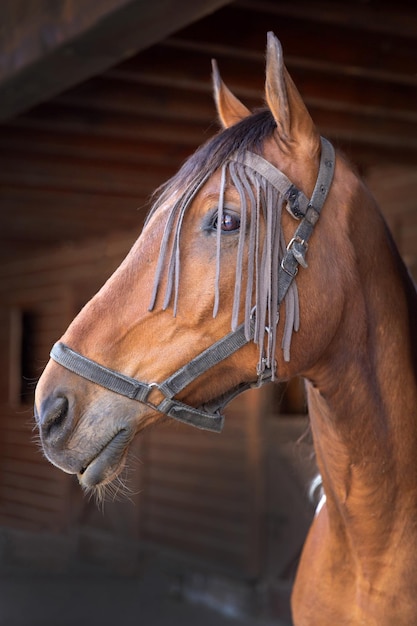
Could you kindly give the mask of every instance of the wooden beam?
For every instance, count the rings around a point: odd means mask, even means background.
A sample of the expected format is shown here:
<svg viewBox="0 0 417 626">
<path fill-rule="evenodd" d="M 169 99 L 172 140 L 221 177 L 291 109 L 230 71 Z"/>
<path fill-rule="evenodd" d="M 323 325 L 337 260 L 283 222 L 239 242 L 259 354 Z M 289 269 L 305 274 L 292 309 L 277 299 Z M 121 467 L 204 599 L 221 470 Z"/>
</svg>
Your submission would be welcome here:
<svg viewBox="0 0 417 626">
<path fill-rule="evenodd" d="M 360 1 L 356 3 L 334 2 L 334 0 L 320 0 L 320 2 L 311 2 L 311 0 L 284 1 L 276 2 L 276 0 L 240 0 L 234 5 L 243 9 L 265 13 L 271 16 L 290 17 L 300 19 L 307 19 L 316 23 L 326 24 L 330 28 L 339 25 L 352 27 L 364 31 L 364 38 L 367 32 L 372 31 L 387 34 L 407 35 L 415 38 L 417 31 L 417 15 L 414 2 L 396 2 L 394 6 L 391 0 L 380 0 L 376 3 Z"/>
<path fill-rule="evenodd" d="M 2 5 L 2 27 L 0 31 L 0 48 L 2 52 L 0 67 L 0 122 L 5 120 L 55 95 L 81 81 L 102 72 L 118 62 L 153 44 L 179 29 L 227 4 L 231 0 L 154 0 L 148 3 L 141 0 L 57 0 L 53 3 L 45 0 L 29 3 L 25 0 L 6 0 Z"/>
<path fill-rule="evenodd" d="M 158 119 L 153 116 L 136 115 L 132 113 L 103 110 L 99 111 L 85 107 L 68 106 L 63 104 L 46 104 L 35 109 L 29 114 L 16 119 L 10 126 L 13 127 L 53 131 L 64 129 L 68 132 L 83 133 L 94 136 L 105 136 L 110 138 L 155 141 L 170 143 L 177 143 L 181 146 L 192 146 L 190 152 L 209 137 L 201 121 L 196 122 Z"/>
<path fill-rule="evenodd" d="M 168 166 L 176 169 L 191 153 L 194 149 L 190 145 L 164 141 L 135 139 L 123 137 L 108 137 L 104 131 L 102 136 L 84 132 L 67 132 L 57 124 L 54 130 L 44 130 L 28 126 L 5 126 L 1 129 L 0 138 L 0 154 L 19 153 L 24 159 L 27 154 L 40 156 L 47 155 L 61 157 L 68 157 L 88 159 L 92 162 L 103 161 L 111 161 L 121 164 L 133 164 L 140 168 L 143 163 L 155 166 Z"/>
</svg>

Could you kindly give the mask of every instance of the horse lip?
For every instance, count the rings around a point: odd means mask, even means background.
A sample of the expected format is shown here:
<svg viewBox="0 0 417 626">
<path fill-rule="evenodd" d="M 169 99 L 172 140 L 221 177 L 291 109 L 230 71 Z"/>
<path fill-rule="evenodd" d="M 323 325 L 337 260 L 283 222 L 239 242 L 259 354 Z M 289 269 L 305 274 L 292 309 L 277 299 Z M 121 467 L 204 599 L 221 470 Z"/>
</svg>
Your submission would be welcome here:
<svg viewBox="0 0 417 626">
<path fill-rule="evenodd" d="M 88 461 L 78 473 L 78 479 L 81 485 L 87 489 L 97 487 L 98 485 L 107 483 L 114 479 L 121 470 L 126 454 L 128 445 L 132 438 L 132 434 L 124 428 L 119 431 L 101 447 L 99 451 Z"/>
</svg>

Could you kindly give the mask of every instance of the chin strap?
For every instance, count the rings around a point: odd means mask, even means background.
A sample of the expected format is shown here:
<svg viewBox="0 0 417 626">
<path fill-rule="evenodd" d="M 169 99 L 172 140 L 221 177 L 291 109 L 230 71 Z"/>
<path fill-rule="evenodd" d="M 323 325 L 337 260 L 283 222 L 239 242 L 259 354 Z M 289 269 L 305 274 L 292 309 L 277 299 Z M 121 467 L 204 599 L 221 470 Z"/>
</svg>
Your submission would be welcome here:
<svg viewBox="0 0 417 626">
<path fill-rule="evenodd" d="M 266 368 L 254 382 L 242 384 L 223 395 L 220 399 L 206 404 L 199 408 L 192 407 L 176 399 L 175 396 L 201 375 L 233 354 L 253 339 L 254 333 L 254 322 L 252 318 L 248 337 L 242 324 L 195 357 L 162 382 L 146 383 L 106 367 L 80 354 L 61 342 L 55 343 L 50 354 L 52 359 L 70 371 L 113 392 L 144 404 L 172 418 L 199 428 L 219 432 L 223 429 L 224 417 L 220 412 L 229 401 L 244 390 L 254 387 L 259 387 L 272 379 L 272 371 Z M 246 152 L 241 162 L 257 171 L 271 182 L 287 199 L 288 209 L 293 216 L 301 221 L 287 247 L 279 272 L 278 308 L 282 302 L 291 284 L 298 272 L 298 266 L 308 267 L 305 259 L 309 240 L 327 196 L 333 177 L 335 161 L 334 149 L 328 141 L 321 137 L 322 150 L 318 177 L 310 202 L 291 182 L 283 173 L 257 154 Z M 156 406 L 148 399 L 153 390 L 159 391 L 165 398 Z"/>
</svg>

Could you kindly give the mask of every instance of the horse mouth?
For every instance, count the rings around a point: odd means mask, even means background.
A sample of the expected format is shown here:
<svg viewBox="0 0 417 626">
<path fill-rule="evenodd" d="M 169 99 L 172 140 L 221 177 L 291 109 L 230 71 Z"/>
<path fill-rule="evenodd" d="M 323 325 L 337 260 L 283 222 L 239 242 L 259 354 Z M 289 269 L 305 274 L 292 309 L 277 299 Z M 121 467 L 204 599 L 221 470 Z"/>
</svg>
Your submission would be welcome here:
<svg viewBox="0 0 417 626">
<path fill-rule="evenodd" d="M 131 433 L 125 429 L 121 429 L 101 447 L 99 451 L 85 464 L 78 474 L 79 483 L 86 489 L 91 489 L 111 482 L 120 472 L 124 465 L 129 444 L 131 440 Z"/>
</svg>

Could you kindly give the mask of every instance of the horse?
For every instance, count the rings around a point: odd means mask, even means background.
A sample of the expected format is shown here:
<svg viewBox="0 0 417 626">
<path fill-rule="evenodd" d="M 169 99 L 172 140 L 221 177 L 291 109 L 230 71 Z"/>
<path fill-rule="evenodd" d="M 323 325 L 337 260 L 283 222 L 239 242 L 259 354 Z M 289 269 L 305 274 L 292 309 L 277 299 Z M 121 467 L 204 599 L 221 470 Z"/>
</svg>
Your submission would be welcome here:
<svg viewBox="0 0 417 626">
<path fill-rule="evenodd" d="M 200 428 L 221 431 L 223 406 L 236 394 L 250 387 L 303 377 L 316 456 L 326 499 L 314 518 L 303 549 L 292 592 L 292 613 L 295 626 L 357 625 L 406 626 L 417 623 L 417 460 L 417 293 L 373 197 L 348 160 L 321 136 L 284 64 L 281 45 L 273 33 L 267 33 L 265 107 L 252 113 L 227 87 L 213 64 L 214 97 L 222 128 L 186 161 L 174 177 L 159 189 L 142 232 L 122 264 L 78 315 L 55 346 L 36 389 L 35 416 L 45 457 L 65 472 L 76 474 L 84 489 L 98 490 L 118 477 L 133 437 L 154 422 L 174 418 Z"/>
</svg>

